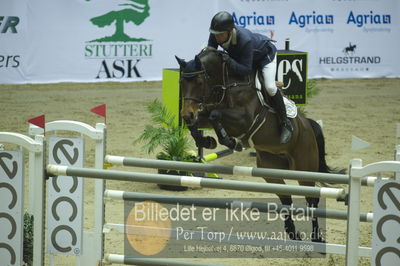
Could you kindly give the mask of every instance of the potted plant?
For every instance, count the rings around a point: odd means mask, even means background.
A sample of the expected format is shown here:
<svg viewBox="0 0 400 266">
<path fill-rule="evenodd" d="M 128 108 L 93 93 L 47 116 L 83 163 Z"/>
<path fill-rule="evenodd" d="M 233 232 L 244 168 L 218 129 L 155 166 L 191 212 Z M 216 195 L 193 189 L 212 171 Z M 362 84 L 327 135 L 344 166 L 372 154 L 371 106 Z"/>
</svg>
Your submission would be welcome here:
<svg viewBox="0 0 400 266">
<path fill-rule="evenodd" d="M 25 211 L 24 216 L 24 223 L 23 244 L 23 259 L 24 265 L 26 265 L 31 266 L 33 262 L 33 224 L 34 220 L 33 215 L 32 215 Z"/>
<path fill-rule="evenodd" d="M 146 126 L 144 131 L 134 143 L 142 142 L 146 142 L 143 148 L 148 154 L 154 153 L 156 149 L 161 148 L 161 151 L 156 154 L 156 158 L 162 160 L 168 160 L 192 162 L 199 161 L 198 158 L 190 149 L 192 145 L 191 140 L 189 137 L 189 129 L 184 124 L 179 125 L 175 121 L 175 116 L 169 112 L 165 106 L 157 99 L 146 106 L 151 116 L 152 124 Z M 185 175 L 189 175 L 189 173 L 185 171 L 159 169 L 157 173 L 164 174 Z M 158 186 L 162 189 L 178 191 L 187 190 L 187 187 L 179 186 L 163 185 L 159 184 Z"/>
</svg>

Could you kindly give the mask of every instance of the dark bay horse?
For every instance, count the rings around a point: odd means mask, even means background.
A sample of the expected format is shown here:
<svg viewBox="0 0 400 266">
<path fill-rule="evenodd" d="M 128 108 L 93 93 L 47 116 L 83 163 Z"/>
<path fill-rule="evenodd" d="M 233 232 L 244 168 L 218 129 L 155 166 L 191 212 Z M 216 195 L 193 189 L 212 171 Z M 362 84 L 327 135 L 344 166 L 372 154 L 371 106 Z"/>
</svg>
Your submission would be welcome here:
<svg viewBox="0 0 400 266">
<path fill-rule="evenodd" d="M 308 171 L 315 172 L 332 172 L 325 162 L 325 145 L 321 127 L 313 120 L 307 118 L 300 113 L 291 120 L 294 129 L 293 136 L 288 144 L 280 144 L 279 120 L 271 108 L 267 108 L 266 114 L 264 115 L 265 121 L 259 129 L 249 133 L 251 127 L 258 114 L 262 111 L 263 107 L 257 95 L 257 90 L 254 86 L 251 78 L 236 77 L 230 74 L 225 64 L 223 52 L 210 48 L 206 48 L 196 55 L 195 59 L 187 62 L 176 57 L 180 67 L 181 76 L 180 83 L 181 94 L 184 100 L 180 114 L 191 131 L 197 146 L 202 146 L 208 148 L 215 148 L 216 144 L 212 137 L 203 137 L 197 129 L 203 127 L 214 128 L 217 134 L 220 143 L 232 148 L 233 137 L 238 138 L 249 137 L 248 141 L 253 144 L 256 151 L 257 167 Z M 300 240 L 299 235 L 296 231 L 292 217 L 288 214 L 285 219 L 285 230 L 291 239 Z M 323 242 L 321 235 L 317 218 L 312 217 L 312 241 Z M 306 197 L 308 206 L 318 208 L 319 198 Z M 283 205 L 292 205 L 292 196 L 278 195 Z M 268 182 L 285 184 L 285 180 L 272 178 L 264 178 Z M 299 185 L 310 186 L 315 186 L 315 182 L 299 181 Z"/>
</svg>

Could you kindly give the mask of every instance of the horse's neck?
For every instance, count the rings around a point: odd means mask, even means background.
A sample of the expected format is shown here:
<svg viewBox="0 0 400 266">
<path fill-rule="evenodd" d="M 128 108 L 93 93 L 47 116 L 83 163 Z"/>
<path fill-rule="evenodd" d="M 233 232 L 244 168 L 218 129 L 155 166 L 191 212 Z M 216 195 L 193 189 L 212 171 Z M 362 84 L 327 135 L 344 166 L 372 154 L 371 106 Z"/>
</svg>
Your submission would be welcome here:
<svg viewBox="0 0 400 266">
<path fill-rule="evenodd" d="M 228 94 L 231 99 L 232 105 L 233 103 L 233 108 L 244 108 L 249 115 L 252 116 L 256 116 L 259 111 L 261 107 L 261 104 L 258 98 L 257 91 L 251 84 L 249 85 L 241 85 L 234 87 L 230 88 Z"/>
<path fill-rule="evenodd" d="M 255 74 L 253 73 L 250 75 L 240 76 L 230 72 L 227 77 L 225 77 L 226 82 L 227 84 L 225 85 L 236 84 L 234 83 L 238 84 L 251 86 L 252 85 L 254 80 Z"/>
<path fill-rule="evenodd" d="M 252 71 L 251 75 L 241 76 L 230 73 L 226 81 L 228 87 L 233 86 L 230 90 L 231 96 L 235 100 L 235 105 L 239 106 L 246 105 L 244 106 L 251 104 L 251 106 L 256 106 L 259 102 L 257 94 L 257 91 L 255 83 L 256 72 Z"/>
</svg>

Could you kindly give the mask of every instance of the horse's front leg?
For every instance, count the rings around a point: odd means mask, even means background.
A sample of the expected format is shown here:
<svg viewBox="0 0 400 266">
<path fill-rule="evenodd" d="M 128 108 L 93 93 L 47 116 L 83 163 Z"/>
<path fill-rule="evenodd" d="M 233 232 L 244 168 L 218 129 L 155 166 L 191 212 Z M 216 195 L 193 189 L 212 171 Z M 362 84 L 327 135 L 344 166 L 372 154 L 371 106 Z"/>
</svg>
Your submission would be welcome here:
<svg viewBox="0 0 400 266">
<path fill-rule="evenodd" d="M 223 127 L 222 123 L 222 119 L 228 118 L 228 116 L 230 116 L 226 110 L 214 110 L 210 112 L 210 114 L 209 119 L 210 123 L 213 127 L 218 138 L 220 144 L 227 146 L 229 149 L 233 149 L 237 151 L 242 151 L 243 148 L 241 142 L 237 141 L 231 136 L 227 133 L 226 129 Z"/>
<path fill-rule="evenodd" d="M 215 149 L 217 146 L 216 140 L 213 137 L 209 136 L 204 137 L 200 131 L 199 131 L 197 126 L 190 126 L 188 127 L 192 136 L 195 141 L 196 145 L 198 148 Z"/>
</svg>

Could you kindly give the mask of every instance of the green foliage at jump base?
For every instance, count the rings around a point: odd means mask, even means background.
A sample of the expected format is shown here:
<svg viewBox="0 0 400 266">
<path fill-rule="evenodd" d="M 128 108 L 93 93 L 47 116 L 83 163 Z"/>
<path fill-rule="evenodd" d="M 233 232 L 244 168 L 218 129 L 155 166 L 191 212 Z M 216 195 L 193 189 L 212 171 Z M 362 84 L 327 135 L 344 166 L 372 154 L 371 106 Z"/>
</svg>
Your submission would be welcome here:
<svg viewBox="0 0 400 266">
<path fill-rule="evenodd" d="M 148 154 L 154 153 L 157 148 L 161 148 L 161 151 L 157 155 L 157 159 L 180 161 L 192 161 L 196 158 L 190 151 L 192 144 L 189 134 L 189 129 L 183 124 L 178 126 L 175 122 L 175 116 L 170 113 L 166 107 L 157 99 L 147 105 L 147 109 L 151 115 L 152 124 L 146 126 L 144 131 L 134 143 L 146 142 L 143 148 Z"/>
</svg>

